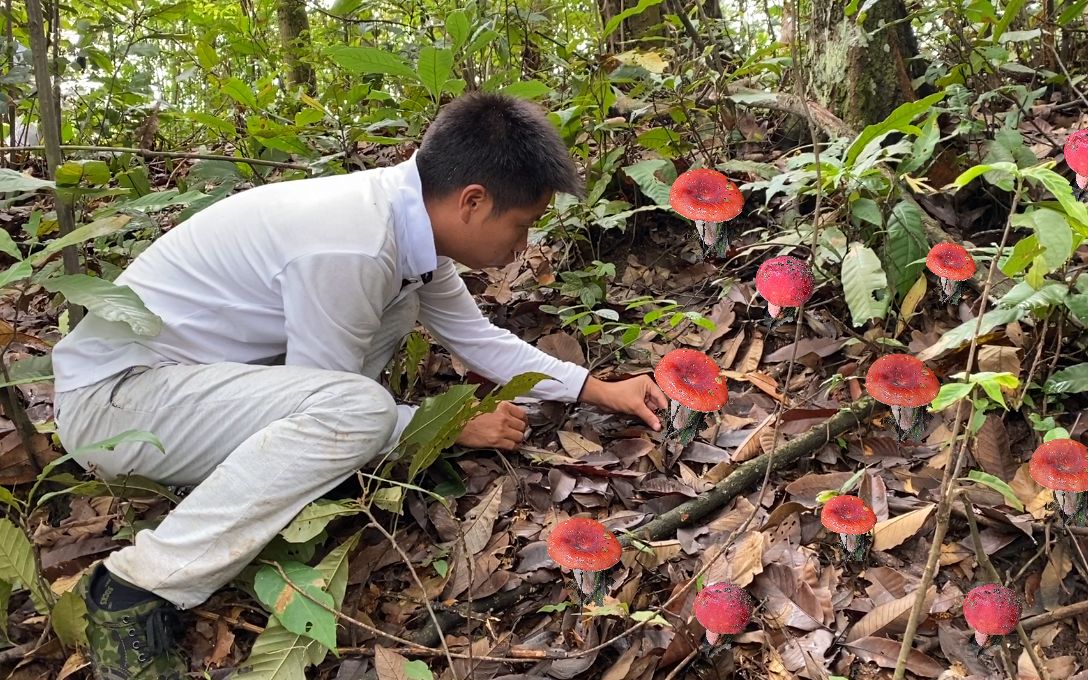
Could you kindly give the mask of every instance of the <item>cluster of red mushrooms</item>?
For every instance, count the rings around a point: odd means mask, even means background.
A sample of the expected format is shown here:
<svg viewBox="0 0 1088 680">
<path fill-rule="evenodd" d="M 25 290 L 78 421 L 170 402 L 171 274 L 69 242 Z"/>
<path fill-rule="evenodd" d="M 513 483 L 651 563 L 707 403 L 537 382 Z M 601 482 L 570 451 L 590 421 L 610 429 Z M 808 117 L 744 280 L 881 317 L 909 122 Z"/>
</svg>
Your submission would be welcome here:
<svg viewBox="0 0 1088 680">
<path fill-rule="evenodd" d="M 729 399 L 727 380 L 715 361 L 703 352 L 684 348 L 667 352 L 655 368 L 655 380 L 670 400 L 668 431 L 684 446 L 708 426 L 708 417 L 721 411 Z M 557 524 L 548 537 L 548 554 L 561 568 L 572 569 L 582 604 L 588 601 L 601 605 L 612 587 L 610 572 L 622 559 L 623 546 L 611 531 L 597 520 L 575 516 Z M 898 440 L 916 440 L 926 427 L 926 408 L 937 396 L 941 385 L 936 375 L 920 359 L 907 354 L 888 354 L 873 361 L 865 377 L 866 390 L 873 399 L 890 407 Z M 744 198 L 735 183 L 716 170 L 699 168 L 681 174 L 670 190 L 670 205 L 681 215 L 693 220 L 702 242 L 723 257 L 728 249 L 728 236 L 722 223 L 737 217 L 743 208 Z M 1029 464 L 1030 475 L 1038 484 L 1053 491 L 1060 516 L 1071 525 L 1084 526 L 1088 520 L 1088 447 L 1073 439 L 1048 440 L 1035 450 Z M 817 283 L 807 262 L 788 255 L 765 260 L 758 269 L 754 281 L 758 294 L 766 301 L 772 326 L 785 321 L 784 309 L 802 307 L 810 298 Z M 707 645 L 711 647 L 742 632 L 751 620 L 754 602 L 745 590 L 727 581 L 709 584 L 697 593 L 693 608 L 695 618 L 705 628 Z M 1014 590 L 993 583 L 974 587 L 965 598 L 962 612 L 980 647 L 1015 630 L 1021 615 L 1021 604 Z M 864 561 L 873 543 L 877 517 L 872 508 L 857 496 L 829 492 L 820 514 L 822 526 L 830 533 L 838 534 L 846 560 Z M 975 261 L 963 246 L 953 243 L 939 243 L 927 254 L 926 267 L 939 278 L 941 302 L 957 304 L 963 283 L 977 273 Z M 1065 146 L 1065 157 L 1082 192 L 1088 187 L 1088 129 L 1072 133 Z"/>
</svg>

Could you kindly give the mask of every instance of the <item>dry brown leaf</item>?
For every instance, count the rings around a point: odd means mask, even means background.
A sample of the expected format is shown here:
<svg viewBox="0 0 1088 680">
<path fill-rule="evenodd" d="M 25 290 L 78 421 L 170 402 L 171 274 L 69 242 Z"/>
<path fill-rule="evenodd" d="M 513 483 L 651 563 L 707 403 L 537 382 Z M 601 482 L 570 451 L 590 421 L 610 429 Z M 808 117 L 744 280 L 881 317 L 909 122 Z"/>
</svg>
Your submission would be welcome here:
<svg viewBox="0 0 1088 680">
<path fill-rule="evenodd" d="M 795 344 L 797 348 L 796 358 L 800 359 L 808 354 L 813 353 L 822 358 L 828 357 L 836 353 L 845 343 L 847 339 L 809 338 L 804 338 L 795 343 L 791 343 L 764 357 L 764 363 L 776 363 L 790 360 L 793 355 Z"/>
<path fill-rule="evenodd" d="M 493 528 L 498 516 L 501 504 L 503 488 L 506 478 L 504 477 L 497 480 L 492 489 L 468 514 L 462 525 L 462 530 L 466 547 L 470 555 L 478 554 L 487 545 L 491 538 Z"/>
<path fill-rule="evenodd" d="M 758 332 L 754 332 L 751 339 L 744 348 L 744 352 L 737 364 L 735 369 L 737 373 L 745 374 L 756 370 L 760 363 L 764 346 L 764 336 Z"/>
<path fill-rule="evenodd" d="M 720 301 L 712 308 L 708 317 L 715 325 L 714 331 L 707 331 L 706 339 L 702 343 L 701 348 L 705 350 L 711 347 L 713 343 L 722 337 L 730 331 L 736 318 L 735 312 L 733 310 L 736 303 L 732 300 L 727 298 Z"/>
<path fill-rule="evenodd" d="M 879 521 L 889 520 L 889 512 L 886 486 L 881 476 L 866 472 L 862 478 L 858 492 L 860 496 L 871 508 Z"/>
<path fill-rule="evenodd" d="M 1062 585 L 1065 578 L 1072 569 L 1072 563 L 1067 551 L 1065 542 L 1059 541 L 1055 543 L 1046 566 L 1043 571 L 1040 584 L 1039 595 L 1046 610 L 1051 612 L 1064 604 L 1066 592 Z"/>
<path fill-rule="evenodd" d="M 216 628 L 216 640 L 214 648 L 211 653 L 205 660 L 206 664 L 215 667 L 222 666 L 227 659 L 234 645 L 235 637 L 230 625 L 226 620 L 218 618 Z"/>
<path fill-rule="evenodd" d="M 826 667 L 826 655 L 834 641 L 834 636 L 829 630 L 820 629 L 810 632 L 803 636 L 787 639 L 779 649 L 782 661 L 788 671 L 804 675 L 806 667 L 814 665 L 818 668 Z M 823 676 L 810 674 L 805 677 L 821 678 Z"/>
<path fill-rule="evenodd" d="M 876 606 L 858 621 L 851 629 L 847 636 L 846 641 L 851 642 L 879 633 L 910 611 L 916 598 L 916 592 L 911 592 L 904 596 L 886 603 Z M 926 594 L 927 605 L 923 611 L 928 611 L 929 607 L 936 595 L 936 587 L 931 585 Z"/>
<path fill-rule="evenodd" d="M 78 650 L 68 657 L 58 674 L 55 680 L 64 680 L 80 670 L 89 666 L 90 662 Z"/>
<path fill-rule="evenodd" d="M 874 542 L 873 549 L 877 551 L 884 551 L 898 546 L 915 535 L 919 531 L 934 509 L 934 505 L 927 506 L 892 518 L 883 522 L 879 522 L 874 529 Z"/>
<path fill-rule="evenodd" d="M 379 680 L 409 680 L 405 667 L 408 659 L 396 652 L 388 649 L 377 644 L 374 649 L 375 655 L 375 669 Z"/>
<path fill-rule="evenodd" d="M 578 459 L 590 454 L 600 453 L 603 449 L 601 445 L 588 439 L 577 433 L 565 430 L 561 430 L 557 433 L 561 445 L 566 452 L 571 456 Z"/>
<path fill-rule="evenodd" d="M 734 541 L 724 557 L 715 561 L 706 574 L 706 583 L 729 581 L 742 588 L 750 584 L 756 575 L 761 574 L 764 568 L 763 561 L 764 535 L 757 531 L 747 531 Z M 718 554 L 718 548 L 713 548 L 703 553 L 700 566 Z"/>
<path fill-rule="evenodd" d="M 1014 347 L 991 345 L 987 345 L 979 347 L 979 371 L 1007 372 L 1019 377 L 1021 366 L 1019 355 L 1020 350 Z"/>
<path fill-rule="evenodd" d="M 807 474 L 785 486 L 785 490 L 792 500 L 814 509 L 817 505 L 816 498 L 821 492 L 828 490 L 838 490 L 853 474 L 848 472 L 836 472 L 824 474 Z"/>
<path fill-rule="evenodd" d="M 764 431 L 773 431 L 774 415 L 772 414 L 766 417 L 757 427 L 750 431 L 747 438 L 736 448 L 731 459 L 735 463 L 744 462 L 762 454 L 762 448 L 761 437 Z"/>
<path fill-rule="evenodd" d="M 824 611 L 817 597 L 808 584 L 798 580 L 797 574 L 789 566 L 776 562 L 766 566 L 764 572 L 758 575 L 754 581 L 750 592 L 764 602 L 764 618 L 780 626 L 788 626 L 807 631 L 815 630 L 824 626 Z"/>
<path fill-rule="evenodd" d="M 1003 480 L 1013 479 L 1016 471 L 1016 465 L 1012 459 L 1006 427 L 1000 417 L 994 414 L 990 414 L 986 418 L 973 443 L 973 454 L 976 460 L 985 472 L 994 475 Z"/>
<path fill-rule="evenodd" d="M 1071 678 L 1076 669 L 1076 658 L 1072 656 L 1063 656 L 1050 659 L 1044 659 L 1043 663 L 1052 679 Z M 1040 677 L 1026 651 L 1022 651 L 1017 662 L 1018 680 L 1039 680 Z"/>
<path fill-rule="evenodd" d="M 600 678 L 600 680 L 625 680 L 635 659 L 639 657 L 642 652 L 640 644 L 632 644 L 627 649 Z"/>
<path fill-rule="evenodd" d="M 573 336 L 565 332 L 557 332 L 544 337 L 537 341 L 537 348 L 546 353 L 558 359 L 576 364 L 580 366 L 586 366 L 586 358 L 581 345 Z"/>
<path fill-rule="evenodd" d="M 1053 500 L 1053 492 L 1044 488 L 1032 479 L 1029 472 L 1029 466 L 1025 463 L 1018 468 L 1012 480 L 1009 484 L 1013 491 L 1034 519 L 1039 520 L 1044 519 L 1050 514 L 1046 507 Z"/>
<path fill-rule="evenodd" d="M 865 661 L 875 663 L 884 668 L 895 668 L 901 643 L 890 639 L 874 637 L 867 637 L 844 644 L 860 658 Z M 946 667 L 924 653 L 911 649 L 905 668 L 918 675 L 935 678 L 939 676 Z"/>
</svg>

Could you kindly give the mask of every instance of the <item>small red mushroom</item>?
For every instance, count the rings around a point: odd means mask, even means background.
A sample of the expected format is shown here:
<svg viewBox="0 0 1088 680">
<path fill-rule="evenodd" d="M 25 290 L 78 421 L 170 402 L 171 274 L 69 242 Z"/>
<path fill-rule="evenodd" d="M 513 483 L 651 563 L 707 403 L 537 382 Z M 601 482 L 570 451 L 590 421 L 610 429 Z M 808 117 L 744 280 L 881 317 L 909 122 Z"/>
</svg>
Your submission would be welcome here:
<svg viewBox="0 0 1088 680">
<path fill-rule="evenodd" d="M 752 601 L 747 592 L 733 583 L 719 582 L 704 587 L 697 595 L 693 607 L 696 619 L 706 630 L 706 637 L 709 645 L 715 645 L 720 636 L 732 636 L 741 633 L 750 621 L 752 610 Z"/>
<path fill-rule="evenodd" d="M 1035 450 L 1029 464 L 1029 473 L 1036 482 L 1045 487 L 1054 491 L 1055 501 L 1064 520 L 1071 525 L 1083 526 L 1088 516 L 1088 448 L 1073 439 L 1054 439 L 1044 443 Z"/>
<path fill-rule="evenodd" d="M 755 284 L 757 291 L 768 303 L 768 313 L 772 319 L 777 319 L 783 307 L 801 307 L 811 296 L 816 282 L 808 263 L 790 256 L 779 256 L 765 261 L 760 265 L 755 276 Z"/>
<path fill-rule="evenodd" d="M 681 444 L 688 444 L 705 426 L 705 414 L 720 410 L 728 401 L 728 387 L 719 367 L 708 355 L 695 350 L 683 348 L 670 351 L 659 361 L 655 369 L 655 379 L 660 388 L 672 402 L 670 410 L 671 415 L 670 422 L 674 420 L 680 423 L 678 438 Z"/>
<path fill-rule="evenodd" d="M 933 246 L 927 255 L 926 262 L 926 267 L 940 278 L 942 302 L 954 304 L 958 301 L 963 281 L 970 279 L 976 271 L 976 262 L 964 247 L 958 244 L 947 242 L 942 242 Z"/>
<path fill-rule="evenodd" d="M 991 635 L 1005 636 L 1015 630 L 1021 615 L 1021 605 L 1015 591 L 998 584 L 987 584 L 973 588 L 967 595 L 963 605 L 963 615 L 967 622 L 975 632 L 975 640 L 981 646 L 985 646 Z"/>
<path fill-rule="evenodd" d="M 561 522 L 553 529 L 548 538 L 548 554 L 560 567 L 573 569 L 575 581 L 586 598 L 601 606 L 610 583 L 607 572 L 621 560 L 622 546 L 613 534 L 601 523 L 592 519 L 574 517 Z"/>
<path fill-rule="evenodd" d="M 866 376 L 866 390 L 878 402 L 891 406 L 899 441 L 906 438 L 915 439 L 920 435 L 925 423 L 925 411 L 923 407 L 931 403 L 939 393 L 940 385 L 935 375 L 921 360 L 906 354 L 891 354 L 879 358 L 871 365 Z"/>
<path fill-rule="evenodd" d="M 851 495 L 838 495 L 830 499 L 821 509 L 821 523 L 828 530 L 838 533 L 848 560 L 861 560 L 872 543 L 872 532 L 877 521 L 875 513 L 862 499 Z"/>
<path fill-rule="evenodd" d="M 1088 129 L 1074 131 L 1067 139 L 1064 148 L 1064 154 L 1066 162 L 1076 175 L 1076 181 L 1082 192 L 1088 184 Z"/>
<path fill-rule="evenodd" d="M 689 219 L 693 219 L 704 243 L 715 248 L 718 255 L 723 257 L 728 248 L 728 234 L 723 226 L 719 231 L 719 223 L 733 219 L 740 213 L 744 202 L 743 195 L 735 184 L 720 172 L 707 168 L 699 168 L 685 172 L 679 176 L 670 189 L 670 205 L 679 214 Z"/>
</svg>

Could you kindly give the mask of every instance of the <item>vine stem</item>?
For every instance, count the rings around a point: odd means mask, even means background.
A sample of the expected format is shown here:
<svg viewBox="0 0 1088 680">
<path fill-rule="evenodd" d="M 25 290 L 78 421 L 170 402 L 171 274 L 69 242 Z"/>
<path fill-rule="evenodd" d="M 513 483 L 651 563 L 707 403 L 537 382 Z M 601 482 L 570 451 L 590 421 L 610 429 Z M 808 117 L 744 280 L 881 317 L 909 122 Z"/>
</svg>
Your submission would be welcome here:
<svg viewBox="0 0 1088 680">
<path fill-rule="evenodd" d="M 892 680 L 904 680 L 906 664 L 918 626 L 922 617 L 926 593 L 933 582 L 940 554 L 940 549 L 949 524 L 957 478 L 963 465 L 970 436 L 966 433 L 954 457 L 947 462 L 941 485 L 941 493 L 937 513 L 937 522 L 932 539 L 931 547 L 903 637 Z M 997 252 L 991 261 L 980 297 L 980 304 L 965 366 L 965 379 L 969 379 L 976 354 L 981 325 L 998 264 L 1007 242 L 1018 206 L 1023 185 L 1023 178 L 1018 176 L 1009 214 Z M 956 449 L 956 444 L 963 421 L 964 400 L 960 400 L 957 405 L 949 447 L 951 451 Z"/>
</svg>

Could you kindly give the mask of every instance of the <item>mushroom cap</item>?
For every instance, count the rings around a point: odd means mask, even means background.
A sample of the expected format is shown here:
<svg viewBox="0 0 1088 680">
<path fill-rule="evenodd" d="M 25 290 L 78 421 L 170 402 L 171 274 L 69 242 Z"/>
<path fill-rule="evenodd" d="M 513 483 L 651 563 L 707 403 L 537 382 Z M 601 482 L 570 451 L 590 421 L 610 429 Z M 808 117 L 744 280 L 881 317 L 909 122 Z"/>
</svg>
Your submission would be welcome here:
<svg viewBox="0 0 1088 680">
<path fill-rule="evenodd" d="M 926 257 L 926 265 L 928 269 L 938 276 L 954 281 L 962 281 L 971 278 L 976 270 L 976 264 L 973 258 L 963 246 L 955 243 L 943 242 L 933 246 Z"/>
<path fill-rule="evenodd" d="M 1047 441 L 1037 448 L 1029 461 L 1029 473 L 1036 482 L 1049 489 L 1066 492 L 1079 492 L 1088 491 L 1088 447 L 1074 440 L 1065 438 Z"/>
<path fill-rule="evenodd" d="M 874 361 L 866 374 L 866 390 L 876 400 L 886 405 L 905 407 L 917 407 L 930 404 L 936 397 L 941 386 L 935 375 L 921 360 L 906 354 L 889 354 L 881 357 Z"/>
<path fill-rule="evenodd" d="M 613 534 L 601 523 L 592 519 L 574 517 L 561 522 L 553 529 L 548 538 L 548 555 L 562 567 L 592 572 L 602 571 L 610 568 L 620 561 L 622 554 L 622 546 Z"/>
<path fill-rule="evenodd" d="M 747 592 L 734 584 L 726 582 L 718 582 L 705 587 L 697 594 L 693 608 L 696 619 L 708 631 L 721 635 L 734 635 L 742 632 L 750 620 L 752 609 L 752 602 Z"/>
<path fill-rule="evenodd" d="M 659 386 L 668 397 L 693 410 L 703 412 L 713 412 L 723 407 L 728 402 L 728 390 L 726 382 L 721 376 L 719 366 L 706 354 L 692 349 L 682 348 L 673 350 L 664 355 L 655 368 L 654 377 Z"/>
<path fill-rule="evenodd" d="M 1015 591 L 998 584 L 986 584 L 974 588 L 967 594 L 963 606 L 963 615 L 967 622 L 975 631 L 989 635 L 1006 635 L 1014 630 L 1021 615 L 1021 605 Z"/>
<path fill-rule="evenodd" d="M 1070 168 L 1078 175 L 1088 175 L 1088 129 L 1082 129 L 1074 132 L 1067 139 L 1064 146 L 1064 153 L 1065 159 Z"/>
<path fill-rule="evenodd" d="M 670 205 L 679 214 L 690 219 L 717 222 L 732 220 L 742 211 L 744 199 L 738 187 L 723 174 L 715 170 L 707 168 L 699 168 L 684 172 L 679 176 L 670 189 Z"/>
<path fill-rule="evenodd" d="M 825 504 L 821 511 L 821 521 L 824 527 L 839 534 L 856 535 L 865 534 L 872 530 L 877 521 L 875 514 L 871 508 L 860 498 L 852 495 L 839 495 L 834 497 Z"/>
<path fill-rule="evenodd" d="M 803 304 L 811 297 L 815 283 L 811 269 L 805 261 L 789 256 L 779 256 L 765 261 L 760 265 L 755 276 L 755 286 L 760 295 L 769 302 L 780 307 L 798 307 Z"/>
</svg>

